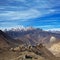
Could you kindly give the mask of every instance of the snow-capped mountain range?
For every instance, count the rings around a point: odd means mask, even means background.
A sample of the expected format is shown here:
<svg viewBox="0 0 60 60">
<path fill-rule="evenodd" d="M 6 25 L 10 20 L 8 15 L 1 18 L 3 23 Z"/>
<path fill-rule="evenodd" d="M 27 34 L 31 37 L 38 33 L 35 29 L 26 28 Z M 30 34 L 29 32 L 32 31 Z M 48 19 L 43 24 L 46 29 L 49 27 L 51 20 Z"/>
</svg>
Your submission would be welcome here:
<svg viewBox="0 0 60 60">
<path fill-rule="evenodd" d="M 36 28 L 30 26 L 28 27 L 21 26 L 17 27 L 12 27 L 9 29 L 4 29 L 4 31 L 24 31 L 36 29 Z"/>
</svg>

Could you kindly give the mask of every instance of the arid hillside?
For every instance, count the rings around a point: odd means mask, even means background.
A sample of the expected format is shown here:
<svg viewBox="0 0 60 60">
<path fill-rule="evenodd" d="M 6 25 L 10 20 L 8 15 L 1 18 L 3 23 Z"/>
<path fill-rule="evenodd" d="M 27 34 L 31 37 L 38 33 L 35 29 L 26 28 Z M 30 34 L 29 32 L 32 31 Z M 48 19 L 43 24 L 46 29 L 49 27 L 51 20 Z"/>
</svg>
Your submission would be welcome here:
<svg viewBox="0 0 60 60">
<path fill-rule="evenodd" d="M 52 53 L 41 44 L 36 46 L 31 46 L 27 47 L 21 46 L 9 49 L 9 50 L 4 51 L 0 52 L 0 60 L 59 60 L 59 58 L 55 57 Z"/>
<path fill-rule="evenodd" d="M 60 42 L 58 43 L 56 43 L 52 45 L 49 49 L 55 56 L 60 57 Z"/>
<path fill-rule="evenodd" d="M 45 45 L 41 43 L 39 44 L 33 45 L 33 46 L 29 44 L 28 43 L 26 47 L 26 44 L 24 43 L 20 40 L 13 39 L 5 33 L 4 32 L 0 30 L 0 60 L 60 60 L 60 58 L 56 57 L 53 52 L 51 52 L 44 46 Z M 55 41 L 55 37 L 50 38 Z M 54 46 L 53 44 L 51 48 L 52 51 L 53 50 L 55 49 L 52 49 L 53 46 L 54 48 Z M 57 47 L 59 48 L 58 45 L 55 45 Z M 29 35 L 28 38 L 30 38 Z M 23 39 L 25 39 L 24 36 Z M 33 42 L 31 40 L 29 41 Z M 27 41 L 25 42 L 27 43 Z M 59 50 L 58 48 L 57 50 Z M 32 44 L 33 44 L 34 43 L 32 43 Z M 59 45 L 60 45 L 60 44 L 59 43 Z"/>
<path fill-rule="evenodd" d="M 1 49 L 8 48 L 16 46 L 18 46 L 18 45 L 23 43 L 23 42 L 18 40 L 18 41 L 14 39 L 13 39 L 8 35 L 2 31 L 0 29 L 0 47 Z"/>
</svg>

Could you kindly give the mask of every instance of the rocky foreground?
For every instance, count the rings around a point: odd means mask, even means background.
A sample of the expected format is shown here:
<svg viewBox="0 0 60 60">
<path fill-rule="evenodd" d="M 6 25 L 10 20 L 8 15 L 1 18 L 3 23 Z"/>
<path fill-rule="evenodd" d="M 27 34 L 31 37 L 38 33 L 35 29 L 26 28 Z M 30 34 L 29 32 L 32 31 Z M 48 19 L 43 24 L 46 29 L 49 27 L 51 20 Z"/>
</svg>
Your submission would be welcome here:
<svg viewBox="0 0 60 60">
<path fill-rule="evenodd" d="M 60 60 L 60 58 L 55 57 L 52 53 L 41 44 L 40 45 L 34 46 L 27 46 L 29 47 L 20 46 L 12 48 L 6 50 L 0 49 L 0 60 Z"/>
</svg>

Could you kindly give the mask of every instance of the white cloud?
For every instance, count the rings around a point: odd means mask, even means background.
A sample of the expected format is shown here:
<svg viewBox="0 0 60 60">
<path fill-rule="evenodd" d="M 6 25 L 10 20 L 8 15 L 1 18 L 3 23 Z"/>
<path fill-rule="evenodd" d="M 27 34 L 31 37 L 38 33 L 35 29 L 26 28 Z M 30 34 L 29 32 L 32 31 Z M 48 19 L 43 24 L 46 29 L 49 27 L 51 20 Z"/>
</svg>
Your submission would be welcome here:
<svg viewBox="0 0 60 60">
<path fill-rule="evenodd" d="M 12 6 L 12 3 L 11 6 L 8 4 L 8 6 L 3 6 L 5 7 L 5 12 L 7 13 L 1 13 L 0 16 L 1 21 L 2 20 L 6 19 L 7 20 L 27 20 L 33 18 L 41 17 L 47 14 L 54 13 L 56 11 L 54 9 L 50 9 L 50 7 L 51 7 L 49 1 L 45 0 L 46 1 L 42 0 L 31 0 L 33 1 L 27 0 L 7 0 L 11 2 L 10 3 L 12 2 L 14 5 L 16 3 L 13 3 L 13 2 L 17 1 L 21 3 L 22 1 L 23 3 L 19 5 L 19 7 L 16 5 L 17 6 Z M 6 11 L 8 9 L 10 11 Z M 25 7 L 26 9 L 26 10 L 24 9 Z M 15 8 L 16 11 L 14 11 Z M 45 9 L 48 8 L 49 8 L 49 9 Z M 27 7 L 28 8 L 26 8 L 26 7 Z M 2 9 L 2 8 L 1 7 L 1 9 Z"/>
<path fill-rule="evenodd" d="M 55 26 L 51 25 L 46 25 L 44 26 L 36 26 L 34 27 L 45 29 L 43 30 L 50 31 L 60 31 L 60 28 L 55 28 Z"/>
<path fill-rule="evenodd" d="M 40 17 L 45 15 L 48 14 L 52 13 L 50 10 L 46 11 L 39 11 L 35 9 L 28 9 L 30 10 L 22 11 L 5 11 L 5 13 L 1 13 L 0 15 L 0 19 L 13 20 L 20 20 L 18 19 L 23 20 L 28 20 L 28 19 Z"/>
<path fill-rule="evenodd" d="M 52 25 L 43 25 L 41 26 L 36 26 L 34 27 L 43 28 L 52 28 L 56 26 Z"/>
<path fill-rule="evenodd" d="M 49 30 L 52 31 L 60 31 L 60 28 L 51 28 L 46 30 L 49 31 Z"/>
<path fill-rule="evenodd" d="M 13 0 L 14 1 L 27 1 L 25 0 Z M 9 1 L 13 1 L 11 0 L 9 0 Z"/>
<path fill-rule="evenodd" d="M 5 17 L 2 19 L 6 19 L 5 18 L 9 20 L 13 20 L 20 19 L 27 19 L 34 18 L 41 15 L 39 12 L 39 11 L 32 9 L 25 11 L 7 11 L 6 13 L 2 13 L 1 12 L 0 17 Z"/>
</svg>

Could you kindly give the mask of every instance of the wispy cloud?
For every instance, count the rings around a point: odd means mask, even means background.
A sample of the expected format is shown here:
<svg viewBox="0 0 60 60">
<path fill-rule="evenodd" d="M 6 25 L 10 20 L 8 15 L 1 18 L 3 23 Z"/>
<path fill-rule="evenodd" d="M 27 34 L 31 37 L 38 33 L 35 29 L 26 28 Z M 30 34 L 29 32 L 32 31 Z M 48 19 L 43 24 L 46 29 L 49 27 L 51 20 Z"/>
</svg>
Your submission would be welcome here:
<svg viewBox="0 0 60 60">
<path fill-rule="evenodd" d="M 17 26 L 18 24 L 27 25 L 34 25 L 32 26 L 36 25 L 35 26 L 37 25 L 43 28 L 47 28 L 50 27 L 51 28 L 50 24 L 51 25 L 56 25 L 52 27 L 52 28 L 56 26 L 58 23 L 58 27 L 59 25 L 60 20 L 59 22 L 60 18 L 60 17 L 57 17 L 60 16 L 56 14 L 60 14 L 60 1 L 52 0 L 1 0 L 0 2 L 0 27 L 7 26 L 5 27 L 10 26 L 8 27 L 13 26 Z M 4 21 L 3 24 L 1 21 Z M 43 26 L 44 23 L 45 26 Z M 57 16 L 53 16 L 54 15 L 55 15 Z M 12 22 L 13 21 L 15 22 Z M 19 22 L 16 22 L 17 21 Z"/>
<path fill-rule="evenodd" d="M 3 0 L 2 3 L 4 3 L 4 4 L 2 4 L 3 8 L 0 6 L 2 10 L 8 11 L 6 13 L 1 13 L 0 16 L 2 20 L 3 18 L 7 20 L 11 19 L 10 20 L 18 20 L 18 19 L 23 19 L 24 20 L 25 19 L 26 20 L 26 19 L 37 18 L 38 17 L 44 16 L 45 14 L 49 14 L 52 13 L 56 11 L 54 9 L 50 9 L 52 7 L 50 6 L 50 2 L 46 0 L 46 1 L 44 1 L 42 0 L 40 1 L 40 0 L 37 0 L 35 1 L 35 0 L 32 1 L 31 0 L 28 0 L 28 1 L 27 0 L 14 0 L 12 1 L 12 0 L 6 0 L 5 2 Z M 6 5 L 6 3 L 8 4 Z M 20 4 L 19 4 L 20 3 Z M 18 5 L 19 5 L 19 6 Z M 15 11 L 16 10 L 16 11 Z M 3 16 L 3 17 L 2 17 Z"/>
<path fill-rule="evenodd" d="M 1 19 L 12 20 L 25 19 L 33 18 L 38 16 L 42 14 L 38 14 L 40 13 L 36 10 L 32 9 L 29 10 L 25 11 L 8 11 L 5 13 L 1 13 L 0 15 Z M 3 19 L 3 17 L 4 17 L 4 18 Z"/>
<path fill-rule="evenodd" d="M 47 31 L 60 31 L 60 28 L 51 28 L 53 29 L 49 28 L 51 29 L 47 29 Z"/>
<path fill-rule="evenodd" d="M 45 28 L 43 29 L 47 28 L 49 29 L 50 28 L 54 28 L 56 26 L 52 25 L 44 25 L 40 26 L 36 26 L 34 27 L 41 28 Z"/>
<path fill-rule="evenodd" d="M 47 31 L 50 30 L 60 30 L 60 25 L 53 25 L 49 24 L 51 25 L 43 25 L 39 26 L 41 25 L 37 26 L 35 26 L 33 27 L 42 28 Z"/>
<path fill-rule="evenodd" d="M 22 20 L 20 19 L 25 20 L 33 18 L 41 17 L 47 14 L 52 13 L 52 11 L 50 10 L 43 12 L 44 11 L 40 11 L 33 9 L 29 9 L 31 10 L 21 11 L 5 11 L 5 13 L 1 13 L 0 15 L 0 19 L 13 20 L 20 20 L 18 19 Z M 53 10 L 53 12 L 54 12 L 54 11 Z"/>
</svg>

